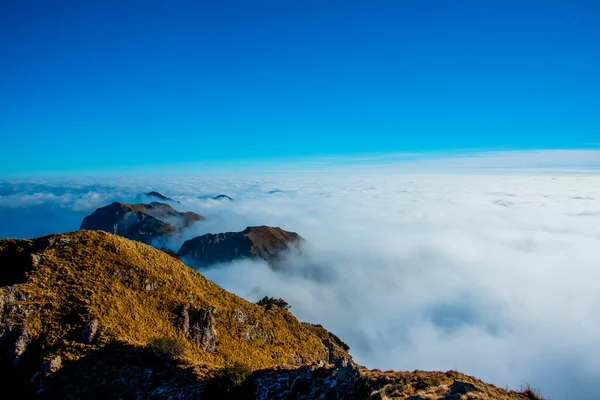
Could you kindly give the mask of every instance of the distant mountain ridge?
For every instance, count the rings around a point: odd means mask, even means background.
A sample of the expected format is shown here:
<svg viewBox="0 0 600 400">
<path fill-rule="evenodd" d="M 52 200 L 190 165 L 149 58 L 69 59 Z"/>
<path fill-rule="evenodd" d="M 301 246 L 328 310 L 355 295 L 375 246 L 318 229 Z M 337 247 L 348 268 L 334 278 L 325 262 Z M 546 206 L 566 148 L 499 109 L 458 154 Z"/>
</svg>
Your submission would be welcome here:
<svg viewBox="0 0 600 400">
<path fill-rule="evenodd" d="M 222 194 L 215 196 L 211 199 L 216 200 L 224 200 L 233 201 L 233 200 L 230 196 Z"/>
<path fill-rule="evenodd" d="M 203 235 L 184 242 L 178 253 L 179 257 L 194 266 L 200 267 L 218 263 L 228 262 L 243 258 L 260 259 L 273 262 L 286 250 L 290 248 L 297 248 L 304 239 L 298 233 L 286 231 L 278 227 L 260 226 L 252 226 L 240 232 L 231 232 Z"/>
<path fill-rule="evenodd" d="M 179 212 L 169 205 L 164 203 L 154 202 L 147 204 L 132 204 L 116 202 L 107 206 L 99 208 L 83 219 L 80 229 L 89 230 L 100 230 L 149 244 L 158 239 L 164 239 L 197 221 L 201 221 L 206 218 L 193 212 Z"/>
<path fill-rule="evenodd" d="M 161 201 L 162 202 L 172 202 L 181 203 L 178 201 L 176 201 L 156 191 L 151 191 L 149 192 L 144 193 L 141 195 L 137 196 L 137 200 L 141 202 L 142 202 L 146 199 L 144 198 L 151 199 L 156 199 Z"/>
</svg>

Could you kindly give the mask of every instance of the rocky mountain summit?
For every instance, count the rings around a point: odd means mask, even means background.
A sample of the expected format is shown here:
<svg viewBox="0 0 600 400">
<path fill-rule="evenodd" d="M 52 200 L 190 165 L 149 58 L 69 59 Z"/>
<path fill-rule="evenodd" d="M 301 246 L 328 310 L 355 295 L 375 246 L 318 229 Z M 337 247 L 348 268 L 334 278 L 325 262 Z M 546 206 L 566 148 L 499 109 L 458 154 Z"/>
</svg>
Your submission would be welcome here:
<svg viewBox="0 0 600 400">
<path fill-rule="evenodd" d="M 297 248 L 304 239 L 298 233 L 286 231 L 278 227 L 260 226 L 253 226 L 239 232 L 231 232 L 203 235 L 184 242 L 178 253 L 179 257 L 191 265 L 199 267 L 246 258 L 265 260 L 274 264 L 283 252 L 291 248 Z"/>
<path fill-rule="evenodd" d="M 131 204 L 116 202 L 98 209 L 84 219 L 81 225 L 81 229 L 92 230 L 101 230 L 148 244 L 152 243 L 156 240 L 164 239 L 197 221 L 205 220 L 204 216 L 191 212 L 179 212 L 169 205 L 164 203 L 154 202 L 147 204 Z"/>
<path fill-rule="evenodd" d="M 506 391 L 457 372 L 384 372 L 363 368 L 353 362 L 347 345 L 320 325 L 300 323 L 289 311 L 276 305 L 253 304 L 221 288 L 168 254 L 141 243 L 99 231 L 79 231 L 29 240 L 0 239 L 0 374 L 5 392 L 12 393 L 17 390 L 21 397 L 69 399 L 134 399 L 147 398 L 170 399 L 385 399 L 438 400 L 475 399 L 535 399 L 535 393 Z"/>
</svg>

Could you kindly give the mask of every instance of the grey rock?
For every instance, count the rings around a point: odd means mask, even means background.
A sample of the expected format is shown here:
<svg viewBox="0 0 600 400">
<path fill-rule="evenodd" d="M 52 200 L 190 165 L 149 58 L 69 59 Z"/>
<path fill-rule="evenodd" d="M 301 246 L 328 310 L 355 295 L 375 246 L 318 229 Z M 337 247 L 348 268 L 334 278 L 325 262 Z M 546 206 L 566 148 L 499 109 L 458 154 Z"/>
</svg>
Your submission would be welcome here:
<svg viewBox="0 0 600 400">
<path fill-rule="evenodd" d="M 461 395 L 456 393 L 452 394 L 451 392 L 451 394 L 447 394 L 441 399 L 444 400 L 461 400 Z"/>
<path fill-rule="evenodd" d="M 217 339 L 217 333 L 215 327 L 215 320 L 212 312 L 206 308 L 193 308 L 190 302 L 183 309 L 180 315 L 180 326 L 184 334 L 194 342 L 198 347 L 208 352 L 212 352 L 216 349 Z"/>
<path fill-rule="evenodd" d="M 48 361 L 47 362 L 45 366 L 45 370 L 49 373 L 54 373 L 58 371 L 62 366 L 62 358 L 59 356 L 55 356 L 55 357 Z"/>
<path fill-rule="evenodd" d="M 38 266 L 41 261 L 41 256 L 36 254 L 32 254 L 34 253 L 30 254 L 30 262 L 31 266 L 35 267 Z"/>
<path fill-rule="evenodd" d="M 83 329 L 81 335 L 81 339 L 83 343 L 88 343 L 86 344 L 92 343 L 97 334 L 99 326 L 99 322 L 96 318 L 92 318 L 86 325 Z"/>
<path fill-rule="evenodd" d="M 464 394 L 478 390 L 476 386 L 468 382 L 457 380 L 455 379 L 453 383 L 450 386 L 450 393 L 453 394 Z"/>
<path fill-rule="evenodd" d="M 19 328 L 17 332 L 13 343 L 9 351 L 9 357 L 12 361 L 14 366 L 17 366 L 20 362 L 31 340 L 30 334 L 28 330 L 23 328 Z"/>
<path fill-rule="evenodd" d="M 236 309 L 234 312 L 234 316 L 238 323 L 244 323 L 246 322 L 248 318 L 246 314 L 242 310 Z"/>
<path fill-rule="evenodd" d="M 337 380 L 341 382 L 346 382 L 351 380 L 359 373 L 352 364 L 347 358 L 343 357 L 335 358 L 334 367 L 337 371 L 336 376 Z"/>
</svg>

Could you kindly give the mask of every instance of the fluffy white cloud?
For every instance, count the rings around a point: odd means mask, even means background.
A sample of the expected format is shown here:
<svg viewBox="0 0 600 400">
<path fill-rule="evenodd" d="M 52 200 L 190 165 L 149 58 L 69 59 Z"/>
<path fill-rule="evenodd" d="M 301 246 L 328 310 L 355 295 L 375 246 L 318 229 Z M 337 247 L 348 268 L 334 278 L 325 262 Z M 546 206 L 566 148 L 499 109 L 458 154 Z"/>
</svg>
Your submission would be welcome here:
<svg viewBox="0 0 600 400">
<path fill-rule="evenodd" d="M 595 384 L 600 376 L 600 296 L 597 283 L 600 277 L 600 175 L 498 174 L 376 174 L 312 174 L 178 178 L 168 177 L 95 185 L 91 181 L 74 190 L 75 183 L 62 184 L 62 190 L 49 190 L 48 202 L 68 213 L 87 213 L 100 202 L 133 199 L 140 191 L 157 190 L 181 202 L 178 209 L 197 211 L 209 218 L 186 233 L 185 238 L 208 232 L 237 231 L 249 225 L 274 225 L 300 233 L 309 241 L 302 255 L 291 255 L 285 271 L 275 273 L 262 262 L 240 261 L 203 271 L 214 281 L 252 301 L 266 295 L 286 298 L 299 319 L 323 324 L 348 343 L 357 362 L 379 369 L 457 369 L 501 386 L 517 388 L 526 383 L 539 388 L 544 395 L 554 398 L 593 399 L 597 393 Z M 42 192 L 36 186 L 31 194 L 24 188 L 11 192 L 12 200 Z M 215 202 L 206 198 L 223 193 L 235 198 L 233 202 Z M 0 218 L 5 218 L 7 199 L 0 197 Z"/>
<path fill-rule="evenodd" d="M 299 232 L 310 241 L 304 257 L 291 257 L 286 274 L 272 272 L 265 264 L 246 261 L 206 271 L 207 275 L 221 285 L 254 301 L 264 294 L 286 298 L 300 319 L 322 323 L 349 343 L 358 362 L 383 369 L 457 369 L 503 386 L 517 388 L 526 383 L 540 388 L 543 394 L 556 398 L 592 399 L 596 393 L 595 382 L 600 373 L 600 296 L 596 287 L 600 274 L 600 232 L 598 228 L 600 205 L 600 176 L 550 175 L 531 176 L 401 175 L 339 175 L 262 182 L 262 196 L 253 195 L 219 214 L 226 229 L 241 229 L 242 225 L 264 223 Z M 264 195 L 274 186 L 282 189 L 275 195 Z"/>
</svg>

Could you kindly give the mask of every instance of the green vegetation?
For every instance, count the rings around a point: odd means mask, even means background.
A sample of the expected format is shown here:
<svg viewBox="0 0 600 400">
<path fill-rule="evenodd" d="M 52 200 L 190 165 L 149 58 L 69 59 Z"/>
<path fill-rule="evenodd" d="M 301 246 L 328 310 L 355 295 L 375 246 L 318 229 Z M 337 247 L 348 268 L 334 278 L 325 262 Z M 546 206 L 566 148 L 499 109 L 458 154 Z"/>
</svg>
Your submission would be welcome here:
<svg viewBox="0 0 600 400">
<path fill-rule="evenodd" d="M 210 382 L 207 390 L 210 397 L 226 399 L 249 399 L 253 397 L 253 384 L 251 376 L 251 369 L 245 364 L 235 362 L 224 366 L 218 370 L 213 378 Z"/>
<path fill-rule="evenodd" d="M 255 304 L 265 307 L 266 309 L 270 309 L 271 307 L 276 306 L 286 310 L 289 310 L 291 307 L 286 301 L 280 298 L 276 298 L 265 296 Z"/>
<path fill-rule="evenodd" d="M 185 355 L 185 345 L 180 341 L 176 339 L 168 337 L 158 337 L 150 340 L 148 347 L 152 350 L 158 355 L 164 357 L 181 357 Z"/>
</svg>

